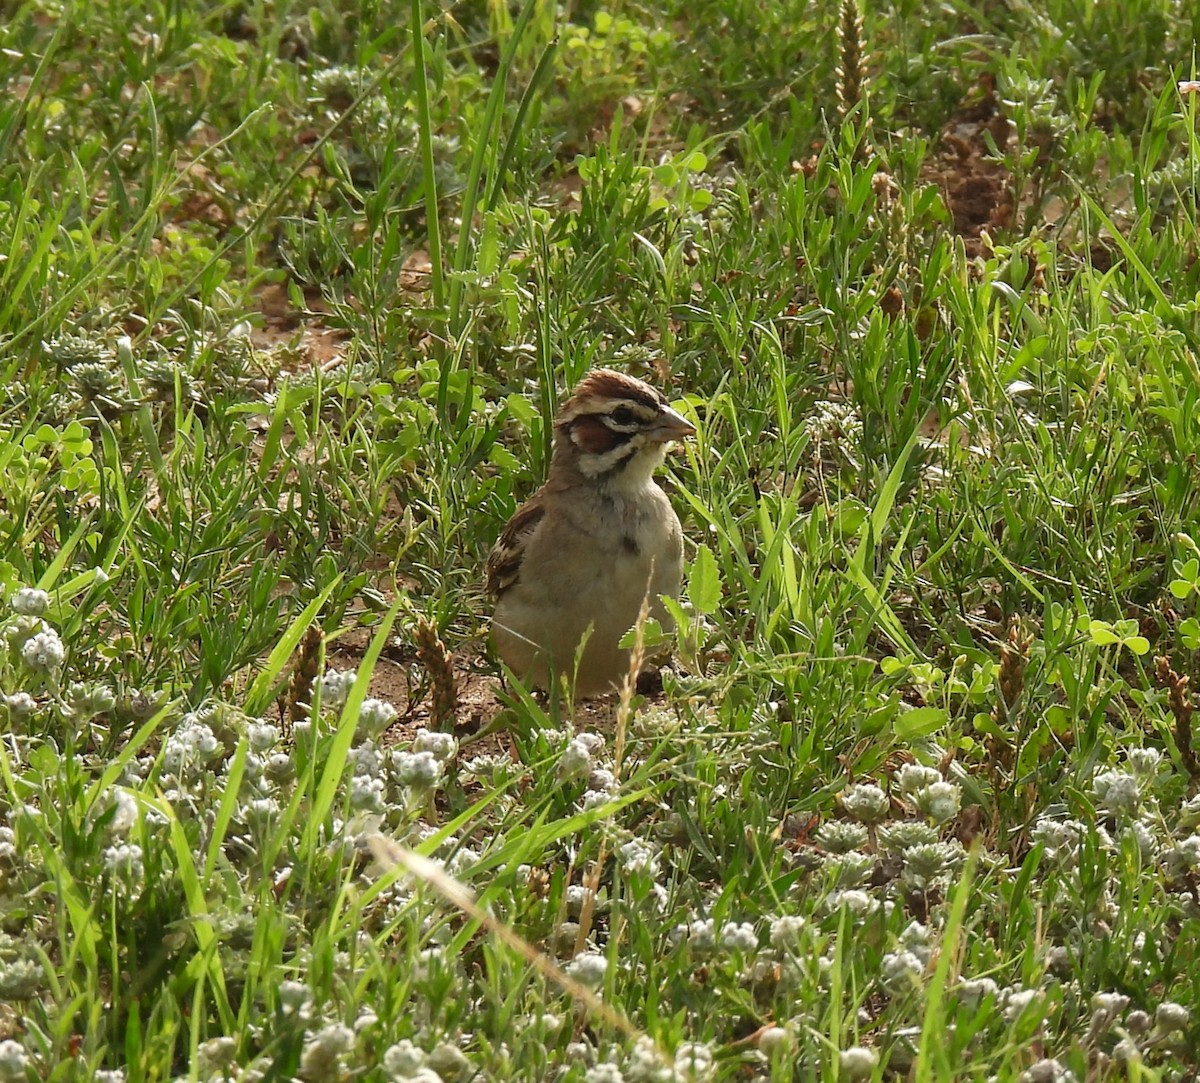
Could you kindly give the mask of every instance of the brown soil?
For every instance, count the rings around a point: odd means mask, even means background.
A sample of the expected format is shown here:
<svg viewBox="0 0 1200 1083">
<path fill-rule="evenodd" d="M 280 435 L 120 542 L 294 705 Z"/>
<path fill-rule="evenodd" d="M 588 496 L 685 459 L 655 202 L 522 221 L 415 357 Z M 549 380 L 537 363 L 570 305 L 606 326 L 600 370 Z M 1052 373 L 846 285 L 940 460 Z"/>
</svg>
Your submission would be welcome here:
<svg viewBox="0 0 1200 1083">
<path fill-rule="evenodd" d="M 454 655 L 453 665 L 459 698 L 452 730 L 464 746 L 470 746 L 470 754 L 512 752 L 511 743 L 505 731 L 484 733 L 503 706 L 503 686 L 499 677 L 488 671 L 482 644 L 469 642 Z M 384 738 L 385 745 L 396 745 L 411 741 L 419 728 L 438 728 L 431 719 L 428 681 L 416 662 L 415 655 L 398 644 L 385 648 L 372 673 L 369 694 L 391 703 L 401 713 Z M 576 731 L 613 732 L 618 697 L 611 695 L 579 701 L 575 706 L 571 718 Z M 350 669 L 359 667 L 373 633 L 368 629 L 356 629 L 340 636 L 328 649 L 325 666 L 336 669 Z M 666 702 L 660 690 L 646 688 L 646 704 L 660 707 Z"/>
<path fill-rule="evenodd" d="M 293 307 L 286 288 L 279 284 L 268 284 L 259 292 L 258 301 L 264 324 L 251 333 L 251 341 L 258 349 L 275 350 L 281 347 L 292 347 L 297 362 L 320 368 L 327 368 L 340 362 L 344 357 L 344 347 L 350 336 L 344 329 L 326 327 L 319 318 L 324 306 L 318 294 L 306 295 L 305 300 L 309 313 L 299 311 Z M 296 370 L 297 365 L 287 366 Z"/>
<path fill-rule="evenodd" d="M 988 132 L 998 148 L 1004 148 L 1009 136 L 1009 121 L 999 110 L 993 87 L 984 85 L 981 99 L 966 109 L 943 129 L 937 146 L 921 168 L 924 179 L 938 185 L 952 217 L 955 231 L 963 237 L 967 255 L 972 258 L 983 254 L 982 231 L 1005 227 L 1010 222 L 1013 212 L 1013 199 L 1010 174 L 1002 165 L 986 159 L 990 153 L 987 142 Z"/>
</svg>

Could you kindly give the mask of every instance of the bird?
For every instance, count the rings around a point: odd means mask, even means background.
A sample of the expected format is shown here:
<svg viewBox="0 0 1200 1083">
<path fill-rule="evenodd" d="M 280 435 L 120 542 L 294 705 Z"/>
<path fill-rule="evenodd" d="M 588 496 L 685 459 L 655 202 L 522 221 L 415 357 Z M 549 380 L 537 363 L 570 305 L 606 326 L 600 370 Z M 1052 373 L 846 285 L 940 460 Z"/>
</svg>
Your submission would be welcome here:
<svg viewBox="0 0 1200 1083">
<path fill-rule="evenodd" d="M 513 514 L 489 554 L 485 586 L 496 602 L 490 627 L 496 653 L 514 674 L 540 689 L 549 690 L 559 676 L 573 677 L 577 697 L 600 695 L 618 688 L 630 668 L 630 650 L 620 648 L 620 640 L 637 621 L 644 602 L 666 632 L 674 625 L 659 596 L 679 597 L 684 542 L 679 517 L 653 475 L 663 464 L 670 444 L 695 434 L 695 426 L 670 406 L 662 393 L 643 381 L 612 369 L 596 368 L 582 379 L 554 419 L 552 456 L 546 483 Z M 576 651 L 587 634 L 586 642 L 576 668 Z"/>
</svg>

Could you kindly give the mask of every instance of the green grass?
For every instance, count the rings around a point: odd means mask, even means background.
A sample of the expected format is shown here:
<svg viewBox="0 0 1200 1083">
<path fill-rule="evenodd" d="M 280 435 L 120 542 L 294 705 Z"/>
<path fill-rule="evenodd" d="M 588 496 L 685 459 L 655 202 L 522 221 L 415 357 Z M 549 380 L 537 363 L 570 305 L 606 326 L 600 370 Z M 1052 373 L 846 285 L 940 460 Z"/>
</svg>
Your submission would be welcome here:
<svg viewBox="0 0 1200 1083">
<path fill-rule="evenodd" d="M 1200 680 L 1200 222 L 1194 50 L 1200 15 L 1178 3 L 897 5 L 854 12 L 793 2 L 354 4 L 114 4 L 13 4 L 0 36 L 0 720 L 0 1078 L 39 1080 L 675 1080 L 1180 1080 L 1194 1077 L 1200 1040 L 1200 811 L 1187 679 Z M 688 585 L 665 693 L 597 724 L 510 688 L 493 737 L 412 735 L 435 675 L 416 661 L 419 622 L 428 621 L 473 681 L 495 674 L 480 575 L 489 544 L 545 473 L 554 405 L 588 368 L 603 363 L 654 380 L 699 427 L 665 479 L 687 535 Z M 419 855 L 375 864 L 369 840 L 379 832 Z"/>
</svg>

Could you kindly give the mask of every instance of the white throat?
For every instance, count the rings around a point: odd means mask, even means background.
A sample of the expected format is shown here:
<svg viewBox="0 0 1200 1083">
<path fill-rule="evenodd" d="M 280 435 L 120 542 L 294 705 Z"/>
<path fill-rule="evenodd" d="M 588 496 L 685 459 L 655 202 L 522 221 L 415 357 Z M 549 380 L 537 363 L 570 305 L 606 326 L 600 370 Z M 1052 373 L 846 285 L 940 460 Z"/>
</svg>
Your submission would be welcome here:
<svg viewBox="0 0 1200 1083">
<path fill-rule="evenodd" d="M 665 462 L 668 446 L 664 443 L 655 443 L 642 446 L 636 449 L 624 466 L 603 479 L 603 483 L 610 491 L 624 495 L 631 495 L 642 492 L 653 483 L 652 476 Z M 612 463 L 604 463 L 594 473 L 600 474 Z M 609 458 L 598 456 L 597 459 Z"/>
</svg>

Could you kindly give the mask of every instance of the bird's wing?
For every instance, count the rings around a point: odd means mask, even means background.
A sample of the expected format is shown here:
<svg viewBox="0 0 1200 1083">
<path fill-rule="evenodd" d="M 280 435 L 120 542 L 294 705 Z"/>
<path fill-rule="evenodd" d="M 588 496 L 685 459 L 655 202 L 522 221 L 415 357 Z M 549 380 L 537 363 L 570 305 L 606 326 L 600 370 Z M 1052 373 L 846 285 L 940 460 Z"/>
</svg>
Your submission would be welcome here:
<svg viewBox="0 0 1200 1083">
<path fill-rule="evenodd" d="M 546 514 L 546 506 L 535 497 L 520 507 L 507 524 L 489 554 L 486 569 L 486 590 L 494 597 L 498 597 L 517 581 L 527 543 Z"/>
</svg>

